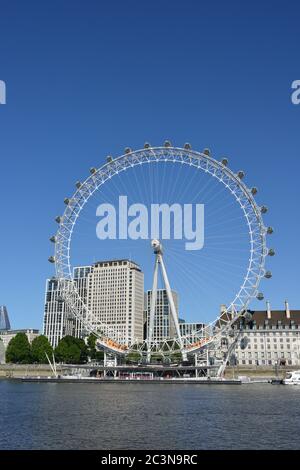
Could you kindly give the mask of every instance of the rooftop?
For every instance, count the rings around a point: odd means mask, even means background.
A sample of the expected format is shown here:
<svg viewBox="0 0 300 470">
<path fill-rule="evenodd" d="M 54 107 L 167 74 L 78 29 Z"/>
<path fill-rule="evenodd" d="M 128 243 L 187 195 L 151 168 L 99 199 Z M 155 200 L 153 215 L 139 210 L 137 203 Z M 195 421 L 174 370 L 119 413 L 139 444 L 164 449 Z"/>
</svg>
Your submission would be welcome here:
<svg viewBox="0 0 300 470">
<path fill-rule="evenodd" d="M 247 327 L 251 328 L 256 327 L 262 327 L 266 326 L 271 327 L 290 327 L 295 326 L 300 327 L 300 310 L 290 310 L 287 300 L 285 304 L 285 309 L 279 310 L 271 310 L 268 302 L 266 310 L 256 310 L 258 311 L 248 310 L 251 315 L 250 321 L 247 321 Z M 230 320 L 231 316 L 230 312 L 223 311 L 220 316 L 221 321 L 223 319 L 226 321 Z M 234 324 L 239 328 L 241 319 L 239 316 Z M 219 321 L 217 321 L 215 325 L 219 326 Z"/>
<path fill-rule="evenodd" d="M 249 311 L 252 315 L 252 319 L 250 323 L 254 324 L 254 323 L 258 326 L 267 324 L 271 326 L 278 326 L 278 324 L 286 325 L 290 325 L 294 324 L 296 325 L 300 325 L 300 310 L 290 310 L 288 314 L 287 314 L 286 310 L 271 310 L 268 318 L 268 310 L 263 311 Z"/>
<path fill-rule="evenodd" d="M 6 335 L 10 335 L 20 333 L 24 333 L 39 334 L 39 330 L 38 329 L 34 329 L 28 328 L 29 329 L 25 329 L 7 330 L 0 330 L 0 336 Z"/>
<path fill-rule="evenodd" d="M 107 267 L 114 266 L 131 265 L 136 268 L 140 269 L 139 265 L 133 261 L 126 259 L 114 259 L 112 260 L 101 260 L 94 263 L 94 266 L 97 267 Z"/>
</svg>

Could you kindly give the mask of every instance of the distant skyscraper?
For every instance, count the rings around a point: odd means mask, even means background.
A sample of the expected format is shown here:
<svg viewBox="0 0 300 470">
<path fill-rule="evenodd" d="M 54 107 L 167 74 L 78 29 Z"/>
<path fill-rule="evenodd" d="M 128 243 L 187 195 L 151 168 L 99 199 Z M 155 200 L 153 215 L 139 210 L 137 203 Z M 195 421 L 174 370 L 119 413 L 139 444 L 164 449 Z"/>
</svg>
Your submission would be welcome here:
<svg viewBox="0 0 300 470">
<path fill-rule="evenodd" d="M 176 331 L 174 322 L 172 317 L 169 303 L 166 290 L 164 289 L 157 289 L 157 299 L 155 308 L 154 323 L 153 341 L 161 341 L 167 338 L 176 336 Z M 152 290 L 148 290 L 145 294 L 144 299 L 144 303 L 145 315 L 147 324 L 146 329 L 146 337 L 148 337 L 148 331 L 149 325 L 150 313 L 152 294 Z M 172 290 L 172 294 L 176 310 L 178 317 L 178 296 L 176 292 Z"/>
<path fill-rule="evenodd" d="M 11 327 L 7 310 L 6 306 L 0 306 L 0 330 L 10 330 L 11 328 Z"/>
<path fill-rule="evenodd" d="M 143 303 L 144 281 L 143 273 L 137 264 L 128 260 L 113 260 L 111 261 L 102 261 L 90 266 L 75 267 L 73 271 L 73 278 L 80 296 L 90 313 L 90 318 L 86 318 L 95 329 L 99 329 L 113 339 L 123 344 L 129 344 L 136 340 L 143 341 Z M 84 327 L 81 322 L 73 316 L 66 302 L 61 299 L 57 280 L 54 278 L 47 281 L 46 290 L 44 321 L 44 333 L 48 338 L 53 347 L 57 345 L 60 339 L 67 335 L 82 337 L 85 333 Z"/>
</svg>

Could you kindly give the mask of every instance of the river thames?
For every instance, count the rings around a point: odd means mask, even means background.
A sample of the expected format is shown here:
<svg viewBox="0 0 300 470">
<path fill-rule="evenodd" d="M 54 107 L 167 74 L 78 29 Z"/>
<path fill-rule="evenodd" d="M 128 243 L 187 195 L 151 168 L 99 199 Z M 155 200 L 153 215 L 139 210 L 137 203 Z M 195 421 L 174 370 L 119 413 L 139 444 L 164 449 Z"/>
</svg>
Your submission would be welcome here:
<svg viewBox="0 0 300 470">
<path fill-rule="evenodd" d="M 256 384 L 236 386 L 210 385 L 127 384 L 55 384 L 19 383 L 1 380 L 0 387 L 1 410 L 0 417 L 0 449 L 97 449 L 106 450 L 127 449 L 134 450 L 165 449 L 169 450 L 218 449 L 300 449 L 300 387 L 264 384 Z"/>
</svg>

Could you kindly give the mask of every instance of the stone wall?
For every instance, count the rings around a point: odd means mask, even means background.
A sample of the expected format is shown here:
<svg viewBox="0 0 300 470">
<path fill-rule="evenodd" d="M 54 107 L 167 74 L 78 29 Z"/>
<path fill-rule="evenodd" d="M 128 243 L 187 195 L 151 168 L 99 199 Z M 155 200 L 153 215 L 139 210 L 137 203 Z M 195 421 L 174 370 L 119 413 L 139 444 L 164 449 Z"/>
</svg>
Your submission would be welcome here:
<svg viewBox="0 0 300 470">
<path fill-rule="evenodd" d="M 0 378 L 18 377 L 29 376 L 41 376 L 45 377 L 52 375 L 51 369 L 49 365 L 45 365 L 33 364 L 28 365 L 24 364 L 2 364 L 0 367 Z M 58 373 L 61 373 L 62 371 L 61 367 L 58 364 L 57 369 Z M 66 372 L 65 368 L 63 372 Z"/>
</svg>

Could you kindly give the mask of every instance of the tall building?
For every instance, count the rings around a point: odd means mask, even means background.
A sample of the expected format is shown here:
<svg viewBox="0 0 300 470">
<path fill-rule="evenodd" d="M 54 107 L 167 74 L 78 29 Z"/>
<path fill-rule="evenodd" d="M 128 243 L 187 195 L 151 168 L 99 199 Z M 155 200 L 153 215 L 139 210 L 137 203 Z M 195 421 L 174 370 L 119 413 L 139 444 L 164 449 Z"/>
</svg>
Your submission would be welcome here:
<svg viewBox="0 0 300 470">
<path fill-rule="evenodd" d="M 87 319 L 95 329 L 100 329 L 111 338 L 123 344 L 130 344 L 135 341 L 143 341 L 143 303 L 144 281 L 143 273 L 137 264 L 128 260 L 113 260 L 111 261 L 100 261 L 91 266 L 85 266 L 75 267 L 73 271 L 73 278 L 80 297 L 88 308 L 90 315 Z M 57 345 L 60 339 L 68 334 L 77 337 L 86 335 L 82 322 L 73 316 L 66 302 L 61 299 L 57 279 L 47 280 L 44 319 L 44 333 L 48 338 L 53 347 Z"/>
<path fill-rule="evenodd" d="M 58 280 L 54 277 L 46 281 L 45 306 L 44 311 L 43 334 L 47 337 L 52 347 L 56 347 L 61 338 L 67 335 L 75 336 L 75 320 L 66 302 L 61 297 Z"/>
<path fill-rule="evenodd" d="M 182 337 L 188 336 L 191 342 L 195 342 L 199 340 L 199 336 L 195 336 L 196 332 L 203 329 L 206 325 L 203 323 L 190 323 L 186 322 L 183 320 L 179 320 L 179 326 L 180 332 Z"/>
<path fill-rule="evenodd" d="M 143 341 L 143 306 L 144 284 L 144 276 L 139 266 L 134 262 L 127 260 L 114 260 L 110 261 L 100 261 L 95 264 L 91 272 L 88 276 L 87 287 L 87 294 L 88 298 L 87 303 L 90 315 L 89 322 L 97 329 L 104 330 L 100 323 L 105 324 L 104 333 L 121 344 L 130 344 L 136 341 Z"/>
<path fill-rule="evenodd" d="M 85 305 L 87 305 L 87 301 L 88 297 L 87 293 L 88 285 L 88 276 L 91 272 L 93 268 L 92 266 L 81 266 L 79 267 L 75 267 L 73 271 L 73 278 L 79 295 Z M 82 323 L 79 319 L 74 317 L 73 320 L 73 326 L 74 330 L 73 335 L 77 337 L 85 336 L 85 332 Z"/>
<path fill-rule="evenodd" d="M 153 341 L 161 341 L 167 338 L 176 336 L 176 330 L 169 303 L 166 290 L 164 289 L 157 289 L 157 297 L 155 309 L 154 320 Z M 149 328 L 149 324 L 151 304 L 152 294 L 152 290 L 148 290 L 144 296 L 144 304 L 146 324 L 146 339 L 148 336 Z M 172 294 L 176 310 L 178 317 L 178 296 L 176 292 L 172 290 Z"/>
<path fill-rule="evenodd" d="M 11 328 L 8 313 L 6 306 L 0 306 L 0 330 L 10 330 Z"/>
</svg>

